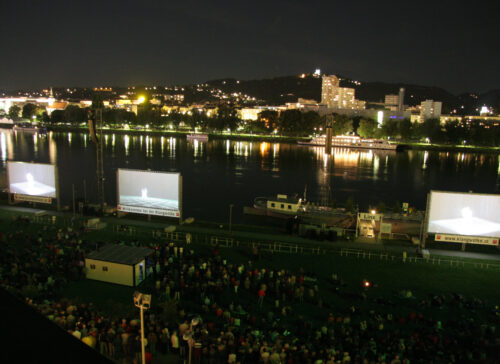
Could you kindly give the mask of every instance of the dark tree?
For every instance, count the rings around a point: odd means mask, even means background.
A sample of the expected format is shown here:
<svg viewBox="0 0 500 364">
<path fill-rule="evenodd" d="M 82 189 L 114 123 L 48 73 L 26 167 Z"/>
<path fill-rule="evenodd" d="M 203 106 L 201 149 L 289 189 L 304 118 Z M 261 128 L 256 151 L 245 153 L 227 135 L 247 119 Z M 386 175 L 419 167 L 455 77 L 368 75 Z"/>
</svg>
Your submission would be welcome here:
<svg viewBox="0 0 500 364">
<path fill-rule="evenodd" d="M 304 113 L 303 112 L 302 120 L 303 118 L 302 125 L 299 129 L 299 131 L 303 134 L 309 135 L 313 133 L 315 129 L 320 127 L 321 123 L 321 119 L 318 113 L 314 111 L 308 111 Z"/>
<path fill-rule="evenodd" d="M 359 126 L 357 130 L 357 134 L 364 138 L 372 138 L 376 136 L 378 129 L 378 124 L 375 120 L 369 119 L 361 119 L 359 123 Z"/>
<path fill-rule="evenodd" d="M 62 110 L 54 110 L 51 114 L 51 119 L 52 123 L 64 123 L 65 119 L 65 112 Z"/>
<path fill-rule="evenodd" d="M 336 114 L 333 118 L 332 129 L 332 133 L 335 135 L 342 135 L 353 131 L 353 121 L 348 116 L 344 115 L 340 115 Z"/>
<path fill-rule="evenodd" d="M 37 108 L 35 104 L 29 103 L 28 103 L 24 105 L 22 111 L 22 118 L 32 120 L 32 119 L 35 114 Z"/>
<path fill-rule="evenodd" d="M 399 134 L 403 140 L 409 140 L 412 138 L 413 134 L 413 126 L 410 120 L 411 119 L 404 119 L 399 121 Z"/>
<path fill-rule="evenodd" d="M 19 115 L 21 111 L 21 109 L 19 106 L 15 105 L 14 105 L 10 107 L 8 113 L 9 118 L 15 121 L 19 119 Z"/>
<path fill-rule="evenodd" d="M 266 128 L 266 129 L 271 131 L 278 128 L 279 115 L 277 111 L 271 110 L 264 110 L 258 114 L 258 120 L 264 124 Z"/>
<path fill-rule="evenodd" d="M 79 107 L 75 105 L 68 105 L 64 111 L 64 122 L 75 124 L 79 124 L 87 121 L 87 114 L 86 110 Z"/>
<path fill-rule="evenodd" d="M 397 137 L 398 133 L 398 122 L 394 120 L 390 119 L 386 119 L 382 124 L 381 128 L 381 132 L 382 136 L 393 138 Z"/>
<path fill-rule="evenodd" d="M 302 123 L 302 113 L 298 110 L 292 109 L 290 110 L 286 110 L 281 113 L 279 120 L 279 129 L 282 133 L 290 135 L 293 134 L 297 134 L 300 127 Z"/>
<path fill-rule="evenodd" d="M 443 133 L 441 129 L 440 120 L 438 119 L 426 119 L 423 123 L 419 125 L 419 126 L 421 130 L 421 137 L 426 138 L 430 138 L 428 139 L 432 142 L 439 142 L 443 140 Z"/>
</svg>

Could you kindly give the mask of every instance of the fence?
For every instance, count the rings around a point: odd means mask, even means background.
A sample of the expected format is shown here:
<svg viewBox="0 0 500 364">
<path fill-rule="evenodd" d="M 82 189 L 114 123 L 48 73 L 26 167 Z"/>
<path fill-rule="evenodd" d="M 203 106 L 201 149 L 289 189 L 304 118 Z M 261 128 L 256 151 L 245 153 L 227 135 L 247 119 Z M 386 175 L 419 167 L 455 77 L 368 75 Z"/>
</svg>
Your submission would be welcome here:
<svg viewBox="0 0 500 364">
<path fill-rule="evenodd" d="M 370 251 L 358 249 L 348 248 L 308 245 L 307 243 L 303 244 L 296 244 L 280 242 L 275 241 L 271 242 L 255 241 L 250 239 L 237 239 L 230 237 L 205 234 L 200 234 L 180 232 L 176 231 L 172 232 L 164 232 L 160 230 L 154 230 L 147 233 L 150 237 L 164 239 L 171 242 L 186 244 L 192 243 L 211 246 L 217 246 L 223 248 L 241 248 L 252 249 L 256 246 L 261 252 L 274 253 L 297 254 L 322 255 L 338 255 L 342 257 L 349 257 L 366 260 L 373 260 L 414 264 L 427 264 L 454 267 L 458 268 L 473 267 L 479 269 L 500 271 L 500 264 L 473 262 L 455 259 L 448 259 L 444 257 L 431 256 L 426 258 L 402 255 L 381 251 Z M 115 226 L 114 230 L 119 233 L 136 236 L 140 233 L 146 236 L 144 232 L 128 226 L 121 230 L 119 226 Z"/>
</svg>

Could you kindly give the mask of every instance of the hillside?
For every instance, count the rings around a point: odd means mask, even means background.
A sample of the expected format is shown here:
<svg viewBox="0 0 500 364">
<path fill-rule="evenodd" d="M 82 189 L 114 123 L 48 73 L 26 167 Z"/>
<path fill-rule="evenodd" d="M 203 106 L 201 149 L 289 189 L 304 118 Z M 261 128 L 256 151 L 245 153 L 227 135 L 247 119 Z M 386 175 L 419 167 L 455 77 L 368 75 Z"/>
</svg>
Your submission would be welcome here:
<svg viewBox="0 0 500 364">
<path fill-rule="evenodd" d="M 386 94 L 397 94 L 400 87 L 404 87 L 406 91 L 405 104 L 412 106 L 420 104 L 423 100 L 430 99 L 443 102 L 443 113 L 447 113 L 451 110 L 456 109 L 468 114 L 473 113 L 484 104 L 495 107 L 496 110 L 500 110 L 500 90 L 494 90 L 479 95 L 469 94 L 455 95 L 442 88 L 418 85 L 376 82 L 363 82 L 356 84 L 350 79 L 342 77 L 341 86 L 355 88 L 356 92 L 356 98 L 370 102 L 384 102 Z M 298 98 L 312 99 L 320 101 L 321 95 L 321 79 L 310 76 L 303 78 L 296 76 L 286 76 L 269 79 L 255 80 L 246 80 L 224 79 L 208 81 L 207 84 L 227 92 L 240 92 L 255 97 L 262 104 L 279 105 L 289 102 L 296 102 Z"/>
</svg>

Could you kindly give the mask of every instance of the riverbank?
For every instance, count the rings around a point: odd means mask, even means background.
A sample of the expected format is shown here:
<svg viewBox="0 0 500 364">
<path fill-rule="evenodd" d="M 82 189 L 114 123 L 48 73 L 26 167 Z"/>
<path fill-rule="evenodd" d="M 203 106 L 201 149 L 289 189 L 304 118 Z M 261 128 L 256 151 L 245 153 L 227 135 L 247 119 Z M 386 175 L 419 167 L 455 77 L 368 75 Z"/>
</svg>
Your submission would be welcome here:
<svg viewBox="0 0 500 364">
<path fill-rule="evenodd" d="M 437 144 L 432 144 L 417 142 L 398 142 L 401 149 L 410 150 L 438 151 L 464 152 L 487 153 L 492 153 L 496 154 L 500 153 L 500 147 L 473 146 L 471 145 L 459 145 Z"/>
<path fill-rule="evenodd" d="M 476 146 L 468 145 L 431 144 L 423 142 L 413 142 L 397 141 L 398 146 L 398 150 L 413 150 L 436 151 L 466 152 L 485 153 L 491 153 L 496 154 L 500 153 L 500 147 Z M 305 141 L 311 139 L 306 137 L 300 137 L 273 135 L 247 134 L 241 133 L 224 133 L 207 133 L 210 140 L 227 140 L 248 141 L 278 143 L 289 143 L 294 144 L 300 141 Z M 193 132 L 187 130 L 183 131 L 175 130 L 141 129 L 127 129 L 107 128 L 103 130 L 103 134 L 151 135 L 173 137 L 180 137 L 184 138 Z M 83 127 L 52 125 L 46 127 L 48 131 L 59 132 L 83 132 L 88 133 L 88 127 Z"/>
<path fill-rule="evenodd" d="M 307 140 L 310 138 L 300 137 L 295 137 L 275 135 L 245 134 L 239 133 L 227 133 L 203 133 L 209 135 L 209 139 L 228 140 L 249 141 L 278 143 L 295 143 L 301 140 Z M 168 130 L 146 129 L 126 129 L 107 128 L 103 129 L 103 134 L 142 135 L 164 136 L 171 137 L 181 137 L 185 138 L 187 135 L 192 134 L 192 131 L 178 131 Z M 55 126 L 51 125 L 46 127 L 48 131 L 59 132 L 82 132 L 87 133 L 89 132 L 87 127 L 62 126 Z"/>
</svg>

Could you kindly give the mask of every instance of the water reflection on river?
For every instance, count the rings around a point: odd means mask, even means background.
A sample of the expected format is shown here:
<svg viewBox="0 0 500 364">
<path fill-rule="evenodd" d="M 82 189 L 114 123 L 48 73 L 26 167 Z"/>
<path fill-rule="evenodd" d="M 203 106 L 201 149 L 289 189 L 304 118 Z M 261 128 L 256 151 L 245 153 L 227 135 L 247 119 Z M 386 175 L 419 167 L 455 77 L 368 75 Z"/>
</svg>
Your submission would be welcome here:
<svg viewBox="0 0 500 364">
<path fill-rule="evenodd" d="M 422 151 L 406 151 L 402 152 L 334 149 L 332 154 L 326 154 L 323 148 L 274 143 L 219 140 L 205 142 L 167 136 L 106 134 L 104 138 L 105 151 L 106 201 L 112 205 L 116 204 L 116 172 L 117 168 L 148 169 L 162 171 L 180 171 L 183 176 L 183 187 L 184 215 L 203 219 L 224 220 L 228 219 L 229 204 L 234 204 L 235 220 L 239 219 L 239 212 L 244 205 L 251 205 L 254 197 L 273 195 L 279 193 L 302 194 L 307 185 L 307 199 L 323 203 L 335 200 L 341 204 L 351 195 L 361 208 L 382 201 L 391 206 L 397 201 L 402 202 L 407 201 L 420 208 L 425 208 L 426 195 L 430 189 L 499 193 L 500 157 L 495 154 Z M 4 186 L 6 160 L 31 161 L 58 165 L 62 205 L 69 205 L 71 201 L 71 187 L 74 183 L 78 195 L 83 196 L 83 181 L 86 180 L 87 194 L 91 200 L 96 198 L 95 167 L 95 147 L 86 133 L 49 133 L 45 135 L 0 130 L 0 163 Z"/>
</svg>

